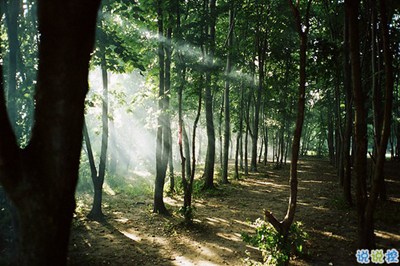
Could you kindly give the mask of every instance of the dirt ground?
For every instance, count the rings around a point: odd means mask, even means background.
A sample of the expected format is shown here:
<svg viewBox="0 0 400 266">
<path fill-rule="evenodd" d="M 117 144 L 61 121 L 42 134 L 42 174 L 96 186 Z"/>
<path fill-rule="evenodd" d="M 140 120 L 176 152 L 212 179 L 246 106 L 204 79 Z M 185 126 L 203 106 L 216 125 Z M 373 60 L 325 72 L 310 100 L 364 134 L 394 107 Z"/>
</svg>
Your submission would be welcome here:
<svg viewBox="0 0 400 266">
<path fill-rule="evenodd" d="M 262 261 L 260 252 L 242 241 L 241 232 L 253 233 L 253 229 L 249 222 L 263 216 L 263 208 L 271 211 L 281 220 L 286 212 L 289 190 L 288 182 L 289 166 L 275 171 L 271 163 L 265 167 L 260 166 L 259 173 L 250 175 L 228 185 L 220 186 L 218 192 L 195 198 L 195 222 L 193 228 L 185 228 L 182 224 L 182 218 L 177 211 L 182 204 L 180 196 L 169 197 L 165 199 L 168 207 L 174 214 L 170 217 L 164 217 L 152 213 L 152 197 L 130 198 L 121 194 L 113 196 L 105 195 L 104 202 L 104 211 L 108 221 L 102 224 L 89 220 L 83 215 L 89 212 L 90 197 L 80 197 L 76 216 L 73 223 L 69 255 L 69 265 L 245 265 L 246 249 L 250 254 L 250 258 L 255 261 Z M 349 209 L 344 203 L 334 170 L 326 161 L 316 160 L 300 161 L 298 205 L 296 220 L 302 221 L 309 236 L 306 247 L 308 255 L 304 258 L 291 259 L 291 265 L 356 265 L 356 215 L 355 207 Z M 393 248 L 400 249 L 400 191 L 399 162 L 388 162 L 387 179 L 389 200 L 385 203 L 379 202 L 377 207 L 376 220 L 377 245 L 384 249 Z"/>
</svg>

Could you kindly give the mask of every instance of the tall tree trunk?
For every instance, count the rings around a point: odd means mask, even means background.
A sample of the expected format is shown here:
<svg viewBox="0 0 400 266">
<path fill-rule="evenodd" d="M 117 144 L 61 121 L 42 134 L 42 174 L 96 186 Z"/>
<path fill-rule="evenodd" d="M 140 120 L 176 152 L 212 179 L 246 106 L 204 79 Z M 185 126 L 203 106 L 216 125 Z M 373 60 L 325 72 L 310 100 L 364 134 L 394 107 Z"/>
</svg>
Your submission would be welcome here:
<svg viewBox="0 0 400 266">
<path fill-rule="evenodd" d="M 362 240 L 366 242 L 360 243 L 362 248 L 363 247 L 371 249 L 375 248 L 374 225 L 374 217 L 373 217 L 378 196 L 384 173 L 385 156 L 390 132 L 393 101 L 393 89 L 394 85 L 393 78 L 392 54 L 390 46 L 389 29 L 389 24 L 386 7 L 386 1 L 380 0 L 380 7 L 381 27 L 383 39 L 383 50 L 385 66 L 385 97 L 384 112 L 381 136 L 379 143 L 374 175 L 373 173 L 372 186 L 369 198 L 365 208 L 365 226 L 364 230 L 366 234 Z"/>
<path fill-rule="evenodd" d="M 214 174 L 215 152 L 215 133 L 213 117 L 213 111 L 212 102 L 213 102 L 211 90 L 212 83 L 211 74 L 211 69 L 209 69 L 206 74 L 205 95 L 205 104 L 206 120 L 207 138 L 208 140 L 207 145 L 207 149 L 204 174 L 205 181 L 204 185 L 204 189 L 210 189 L 214 188 L 213 179 L 214 181 Z M 210 35 L 210 46 L 208 58 L 209 63 L 213 64 L 213 60 L 215 49 L 215 37 L 216 15 L 217 17 L 216 8 L 216 0 L 210 0 L 210 23 L 209 27 Z"/>
<path fill-rule="evenodd" d="M 224 95 L 224 100 L 225 104 L 224 111 L 225 121 L 224 119 L 225 124 L 224 131 L 224 146 L 222 176 L 222 183 L 226 184 L 229 183 L 228 178 L 228 162 L 230 138 L 230 101 L 229 96 L 230 82 L 230 78 L 229 76 L 231 72 L 232 66 L 232 53 L 234 30 L 234 10 L 233 3 L 231 3 L 229 14 L 230 20 L 229 18 L 228 43 L 227 47 L 228 49 L 226 67 L 226 72 L 225 70 L 226 77 Z"/>
<path fill-rule="evenodd" d="M 102 197 L 103 187 L 105 175 L 107 155 L 108 143 L 108 76 L 106 66 L 105 51 L 104 47 L 101 47 L 102 53 L 102 61 L 101 65 L 102 75 L 103 88 L 102 101 L 102 128 L 101 147 L 99 167 L 98 175 L 95 175 L 96 172 L 93 172 L 92 165 L 91 167 L 93 186 L 94 184 L 94 196 L 93 201 L 92 208 L 89 214 L 88 213 L 88 218 L 99 221 L 101 221 L 105 218 L 102 212 Z"/>
<path fill-rule="evenodd" d="M 343 179 L 343 189 L 344 197 L 348 205 L 352 206 L 351 184 L 351 180 L 352 174 L 351 168 L 352 164 L 350 154 L 351 142 L 353 118 L 352 98 L 351 75 L 351 68 L 349 54 L 349 38 L 348 17 L 349 16 L 345 15 L 344 30 L 344 79 L 345 101 L 346 114 L 345 119 L 345 129 L 343 142 L 343 149 L 344 167 L 345 171 Z"/>
<path fill-rule="evenodd" d="M 244 88 L 245 87 L 241 86 L 240 106 L 239 123 L 239 133 L 238 131 L 239 137 L 239 146 L 240 162 L 239 160 L 240 170 L 242 171 L 244 170 L 243 159 L 243 132 L 244 106 Z"/>
<path fill-rule="evenodd" d="M 167 129 L 168 125 L 166 110 L 167 102 L 165 92 L 165 61 L 164 42 L 161 37 L 164 31 L 163 20 L 163 9 L 162 0 L 157 0 L 157 7 L 158 33 L 160 37 L 158 49 L 159 65 L 159 98 L 158 107 L 161 112 L 158 118 L 158 123 L 156 143 L 156 175 L 155 182 L 154 201 L 153 212 L 165 215 L 169 215 L 169 213 L 165 206 L 163 198 L 164 187 L 168 160 L 168 137 Z"/>
<path fill-rule="evenodd" d="M 265 211 L 265 215 L 269 222 L 273 225 L 275 229 L 283 235 L 284 241 L 286 241 L 288 236 L 289 230 L 293 222 L 297 203 L 298 182 L 297 175 L 297 166 L 300 148 L 300 141 L 304 119 L 305 107 L 306 71 L 307 45 L 309 26 L 309 17 L 311 4 L 312 0 L 308 1 L 306 12 L 303 25 L 298 3 L 296 6 L 291 0 L 288 0 L 294 15 L 296 26 L 300 41 L 300 60 L 299 83 L 298 106 L 296 123 L 295 128 L 292 145 L 292 153 L 290 173 L 290 197 L 287 212 L 285 218 L 279 223 L 270 211 Z"/>
<path fill-rule="evenodd" d="M 262 97 L 262 93 L 264 86 L 264 76 L 265 61 L 267 46 L 267 28 L 261 23 L 265 23 L 259 19 L 256 35 L 257 58 L 258 60 L 258 84 L 256 98 L 254 105 L 255 109 L 254 114 L 254 126 L 252 134 L 252 142 L 251 165 L 251 172 L 257 172 L 257 154 L 258 146 L 257 146 L 259 135 L 259 128 L 260 112 Z M 256 3 L 257 13 L 260 17 L 264 16 L 264 3 Z"/>
<path fill-rule="evenodd" d="M 254 125 L 252 137 L 252 144 L 251 163 L 250 167 L 252 172 L 256 172 L 257 170 L 257 148 L 259 129 L 259 123 L 260 111 L 262 92 L 263 88 L 264 72 L 264 62 L 260 59 L 259 66 L 259 82 L 257 92 L 255 105 L 254 120 Z M 263 57 L 262 52 L 263 54 L 263 48 L 259 47 L 259 56 Z"/>
<path fill-rule="evenodd" d="M 170 114 L 166 111 L 165 118 L 165 130 L 163 138 L 164 146 L 163 154 L 163 158 L 165 161 L 165 170 L 166 172 L 169 166 L 170 189 L 173 188 L 174 182 L 173 170 L 172 149 L 172 136 L 171 127 Z M 170 13 L 169 17 L 170 23 L 169 21 L 169 26 L 167 29 L 167 40 L 165 46 L 165 53 L 166 57 L 165 62 L 165 96 L 164 100 L 165 104 L 164 109 L 167 110 L 169 109 L 170 96 L 171 84 L 171 64 L 172 52 L 171 48 L 172 30 L 171 23 L 172 25 L 172 16 Z"/>
<path fill-rule="evenodd" d="M 367 199 L 367 188 L 366 184 L 367 168 L 367 130 L 366 111 L 364 107 L 365 93 L 362 88 L 361 77 L 360 52 L 360 47 L 358 23 L 358 12 L 360 0 L 345 0 L 345 6 L 349 21 L 349 40 L 352 76 L 352 82 L 355 112 L 355 126 L 354 130 L 355 142 L 356 147 L 354 156 L 355 158 L 354 168 L 356 177 L 356 201 L 358 217 L 358 228 L 359 248 L 368 248 L 372 237 L 373 239 L 373 229 L 371 234 L 371 230 L 366 230 L 365 210 Z"/>
<path fill-rule="evenodd" d="M 200 84 L 198 100 L 198 105 L 196 117 L 193 125 L 192 144 L 192 161 L 190 177 L 189 181 L 187 183 L 187 187 L 185 188 L 184 203 L 185 216 L 185 220 L 187 224 L 191 224 L 192 222 L 193 215 L 192 214 L 192 208 L 191 206 L 192 200 L 193 184 L 195 175 L 196 165 L 196 154 L 195 156 L 196 148 L 196 132 L 201 112 L 202 98 L 203 76 L 201 76 L 201 80 Z"/>
<path fill-rule="evenodd" d="M 328 120 L 328 133 L 327 138 L 328 146 L 329 160 L 331 165 L 335 166 L 335 158 L 334 139 L 334 135 L 333 120 L 331 111 L 328 108 L 327 112 Z"/>
<path fill-rule="evenodd" d="M 26 148 L 20 150 L 8 116 L 5 104 L 2 67 L 0 72 L 0 123 L 1 127 L 0 160 L 2 164 L 0 171 L 0 182 L 17 208 L 20 220 L 20 245 L 18 265 L 66 265 L 70 228 L 75 206 L 74 192 L 78 178 L 80 152 L 82 143 L 82 131 L 84 112 L 84 102 L 87 91 L 89 62 L 94 42 L 96 17 L 99 1 L 83 1 L 71 0 L 68 5 L 59 0 L 51 1 L 38 0 L 38 22 L 40 35 L 39 58 L 39 66 L 35 98 L 36 102 L 35 122 L 31 141 Z"/>
</svg>

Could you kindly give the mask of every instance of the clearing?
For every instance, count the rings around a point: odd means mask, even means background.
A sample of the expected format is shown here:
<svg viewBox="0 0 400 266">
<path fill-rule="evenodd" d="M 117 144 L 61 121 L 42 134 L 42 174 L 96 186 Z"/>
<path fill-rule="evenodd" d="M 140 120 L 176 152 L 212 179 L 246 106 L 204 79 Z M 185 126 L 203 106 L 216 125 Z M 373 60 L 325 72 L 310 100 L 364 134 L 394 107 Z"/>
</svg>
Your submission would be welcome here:
<svg viewBox="0 0 400 266">
<path fill-rule="evenodd" d="M 152 213 L 152 197 L 131 198 L 122 194 L 112 196 L 104 195 L 104 211 L 108 221 L 102 224 L 88 219 L 83 215 L 89 213 L 91 200 L 89 196 L 78 197 L 78 209 L 73 224 L 69 256 L 69 265 L 245 265 L 246 249 L 252 260 L 261 261 L 261 253 L 241 240 L 241 232 L 253 233 L 253 229 L 249 223 L 262 216 L 265 208 L 271 211 L 281 220 L 286 212 L 289 190 L 288 182 L 289 164 L 280 170 L 273 170 L 273 163 L 266 166 L 259 166 L 259 173 L 243 177 L 239 181 L 232 180 L 230 185 L 219 186 L 216 192 L 195 196 L 195 222 L 193 227 L 185 228 L 182 224 L 183 219 L 177 212 L 182 203 L 181 196 L 166 197 L 165 202 L 174 215 L 165 217 Z M 335 171 L 326 160 L 307 159 L 299 162 L 299 196 L 298 207 L 295 219 L 303 222 L 305 230 L 309 236 L 306 247 L 308 255 L 304 258 L 291 259 L 291 265 L 356 265 L 356 214 L 355 207 L 349 208 L 344 204 Z M 377 245 L 385 250 L 389 248 L 400 249 L 400 234 L 398 226 L 400 222 L 400 192 L 399 162 L 387 162 L 387 172 L 388 202 L 378 202 L 376 218 Z"/>
</svg>

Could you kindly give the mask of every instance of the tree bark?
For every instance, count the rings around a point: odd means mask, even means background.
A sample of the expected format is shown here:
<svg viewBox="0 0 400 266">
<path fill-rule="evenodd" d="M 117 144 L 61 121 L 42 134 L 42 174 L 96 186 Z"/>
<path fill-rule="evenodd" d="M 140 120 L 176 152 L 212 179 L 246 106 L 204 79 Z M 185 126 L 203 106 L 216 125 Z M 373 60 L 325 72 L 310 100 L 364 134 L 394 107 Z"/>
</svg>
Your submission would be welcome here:
<svg viewBox="0 0 400 266">
<path fill-rule="evenodd" d="M 79 162 L 82 140 L 82 132 L 85 96 L 88 90 L 87 80 L 90 56 L 93 48 L 97 12 L 99 1 L 70 0 L 67 4 L 60 0 L 48 1 L 38 0 L 38 21 L 40 35 L 39 58 L 39 66 L 35 98 L 36 102 L 35 119 L 31 141 L 25 149 L 19 148 L 6 111 L 2 78 L 1 79 L 0 108 L 1 141 L 0 146 L 0 181 L 18 210 L 20 225 L 20 246 L 19 265 L 66 265 L 70 227 L 75 206 L 74 192 L 78 178 Z"/>
<path fill-rule="evenodd" d="M 207 137 L 208 140 L 207 145 L 207 149 L 205 165 L 204 176 L 205 181 L 203 189 L 210 189 L 214 188 L 214 182 L 213 184 L 214 176 L 215 152 L 215 133 L 213 117 L 213 109 L 212 105 L 213 99 L 211 91 L 212 81 L 211 69 L 208 69 L 206 74 L 205 95 L 204 99 L 205 105 L 206 121 Z M 213 59 L 215 50 L 215 37 L 216 15 L 217 17 L 216 8 L 216 0 L 211 0 L 209 5 L 210 9 L 210 23 L 209 25 L 210 37 L 208 60 L 209 63 L 213 63 Z"/>
<path fill-rule="evenodd" d="M 383 120 L 381 136 L 379 143 L 374 174 L 372 180 L 372 186 L 368 200 L 365 209 L 365 229 L 363 230 L 366 234 L 362 240 L 366 242 L 360 243 L 362 246 L 370 249 L 375 248 L 374 225 L 374 213 L 378 196 L 380 192 L 380 187 L 382 183 L 387 145 L 390 133 L 393 101 L 393 89 L 394 85 L 393 78 L 392 54 L 390 46 L 389 28 L 389 24 L 387 16 L 386 1 L 380 0 L 380 7 L 381 27 L 383 39 L 383 50 L 385 66 L 385 99 Z"/>
<path fill-rule="evenodd" d="M 356 178 L 356 201 L 358 217 L 358 228 L 359 248 L 368 248 L 373 236 L 373 228 L 371 235 L 371 230 L 366 228 L 365 214 L 365 210 L 367 199 L 367 188 L 366 184 L 367 168 L 367 131 L 366 112 L 364 107 L 365 93 L 362 88 L 361 77 L 359 29 L 358 28 L 358 12 L 360 0 L 345 0 L 345 6 L 349 21 L 349 40 L 351 64 L 353 93 L 355 110 L 355 125 L 354 132 L 356 149 L 355 150 L 355 160 L 354 167 Z"/>
<path fill-rule="evenodd" d="M 230 101 L 229 96 L 230 82 L 230 78 L 229 76 L 231 72 L 232 66 L 232 56 L 231 52 L 233 44 L 234 26 L 234 11 L 232 2 L 231 4 L 229 14 L 230 19 L 229 20 L 228 45 L 228 49 L 226 67 L 226 77 L 224 95 L 224 103 L 225 101 L 224 113 L 225 117 L 224 118 L 225 125 L 224 130 L 224 146 L 222 174 L 222 183 L 226 184 L 229 183 L 228 178 L 228 158 L 229 154 L 230 134 Z"/>
<path fill-rule="evenodd" d="M 290 227 L 293 223 L 297 202 L 298 183 L 297 174 L 297 167 L 300 148 L 300 141 L 304 119 L 305 104 L 306 74 L 307 52 L 307 45 L 309 26 L 309 17 L 312 0 L 308 1 L 303 25 L 298 3 L 296 6 L 291 0 L 289 0 L 289 4 L 292 10 L 295 19 L 296 27 L 300 41 L 300 52 L 299 50 L 300 58 L 299 83 L 298 105 L 297 116 L 295 128 L 292 145 L 292 152 L 290 172 L 290 178 L 289 182 L 290 186 L 290 194 L 287 212 L 283 220 L 279 223 L 270 211 L 265 211 L 265 215 L 268 220 L 283 237 L 285 239 L 287 239 Z"/>
<path fill-rule="evenodd" d="M 159 66 L 159 98 L 158 107 L 161 112 L 158 118 L 158 124 L 156 142 L 156 172 L 154 196 L 154 201 L 153 212 L 165 215 L 169 215 L 169 211 L 166 209 L 163 198 L 165 180 L 168 161 L 168 149 L 171 147 L 168 145 L 167 128 L 166 106 L 165 83 L 165 61 L 164 42 L 161 37 L 162 37 L 164 32 L 163 19 L 163 11 L 162 0 L 157 0 L 157 10 L 158 32 L 160 39 L 158 48 Z"/>
<path fill-rule="evenodd" d="M 349 54 L 349 38 L 348 17 L 346 13 L 345 17 L 344 28 L 344 79 L 345 101 L 346 114 L 345 115 L 345 129 L 343 142 L 343 147 L 344 167 L 345 171 L 343 179 L 343 189 L 344 197 L 348 205 L 352 206 L 351 181 L 352 173 L 351 168 L 352 164 L 350 154 L 351 145 L 352 127 L 353 123 L 352 92 L 351 81 L 351 68 Z"/>
<path fill-rule="evenodd" d="M 102 53 L 102 61 L 101 65 L 102 75 L 103 88 L 102 97 L 102 129 L 101 146 L 99 168 L 98 175 L 92 171 L 92 179 L 94 187 L 94 196 L 93 201 L 92 208 L 89 214 L 88 213 L 88 218 L 98 221 L 104 220 L 104 216 L 101 205 L 102 203 L 102 196 L 106 167 L 108 144 L 108 81 L 108 76 L 106 64 L 105 51 L 104 47 L 101 47 Z"/>
</svg>

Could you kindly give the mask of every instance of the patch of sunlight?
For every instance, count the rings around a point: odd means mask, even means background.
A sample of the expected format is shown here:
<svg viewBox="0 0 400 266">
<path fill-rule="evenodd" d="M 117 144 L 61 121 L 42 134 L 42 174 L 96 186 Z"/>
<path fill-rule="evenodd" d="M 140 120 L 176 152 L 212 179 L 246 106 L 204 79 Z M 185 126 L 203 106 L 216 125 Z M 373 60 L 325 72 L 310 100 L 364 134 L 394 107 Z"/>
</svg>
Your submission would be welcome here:
<svg viewBox="0 0 400 266">
<path fill-rule="evenodd" d="M 303 202 L 300 201 L 296 204 L 304 206 L 308 206 L 311 204 Z"/>
<path fill-rule="evenodd" d="M 390 197 L 389 196 L 388 200 L 391 201 L 395 202 L 400 203 L 400 198 Z"/>
<path fill-rule="evenodd" d="M 211 258 L 216 256 L 216 253 L 209 248 L 205 246 L 201 246 L 201 253 L 203 253 L 207 256 Z"/>
<path fill-rule="evenodd" d="M 375 230 L 376 236 L 377 236 L 386 240 L 389 240 L 393 242 L 400 242 L 400 235 L 391 233 L 384 231 L 379 230 Z"/>
<path fill-rule="evenodd" d="M 114 220 L 121 223 L 126 223 L 130 220 L 127 218 L 124 217 L 115 219 Z"/>
<path fill-rule="evenodd" d="M 269 187 L 278 188 L 285 188 L 289 187 L 288 185 L 278 184 L 272 183 L 274 182 L 262 181 L 250 181 L 253 183 L 261 185 L 265 185 Z"/>
<path fill-rule="evenodd" d="M 238 242 L 242 240 L 234 234 L 232 232 L 231 234 L 223 233 L 218 232 L 218 233 L 215 234 L 220 237 L 228 240 Z M 223 249 L 226 250 L 230 252 L 234 252 L 230 249 L 226 248 Z"/>
<path fill-rule="evenodd" d="M 238 220 L 233 220 L 234 222 L 239 224 L 244 225 L 248 227 L 252 226 L 250 225 L 249 222 Z"/>
<path fill-rule="evenodd" d="M 314 183 L 321 184 L 325 182 L 323 181 L 309 180 L 301 180 L 302 183 Z"/>
<path fill-rule="evenodd" d="M 109 195 L 113 196 L 117 193 L 105 182 L 103 188 L 104 192 Z"/>
<path fill-rule="evenodd" d="M 321 206 L 314 206 L 313 208 L 317 210 L 323 211 L 327 212 L 325 211 L 329 211 L 329 209 Z"/>
<path fill-rule="evenodd" d="M 224 223 L 227 224 L 229 223 L 225 220 L 220 218 L 212 217 L 214 218 L 210 217 L 207 217 L 206 220 L 208 220 L 207 223 L 211 224 L 211 225 Z"/>
<path fill-rule="evenodd" d="M 179 256 L 175 257 L 175 262 L 174 260 L 173 265 L 194 265 L 211 266 L 216 266 L 221 264 L 216 264 L 212 262 L 203 260 L 200 260 L 195 262 L 189 258 L 187 258 L 183 256 Z"/>
<path fill-rule="evenodd" d="M 176 206 L 175 207 L 181 204 L 182 203 L 180 203 L 176 200 L 172 198 L 168 197 L 165 197 L 164 200 L 165 203 L 172 206 Z"/>
<path fill-rule="evenodd" d="M 327 231 L 316 230 L 314 231 L 325 236 L 331 238 L 342 241 L 348 241 L 345 237 L 338 235 L 334 234 L 333 232 Z"/>
<path fill-rule="evenodd" d="M 134 241 L 138 242 L 141 241 L 142 238 L 140 237 L 136 234 L 135 234 L 134 230 L 130 229 L 126 229 L 128 230 L 121 230 L 120 232 L 127 237 L 133 240 Z"/>
</svg>

